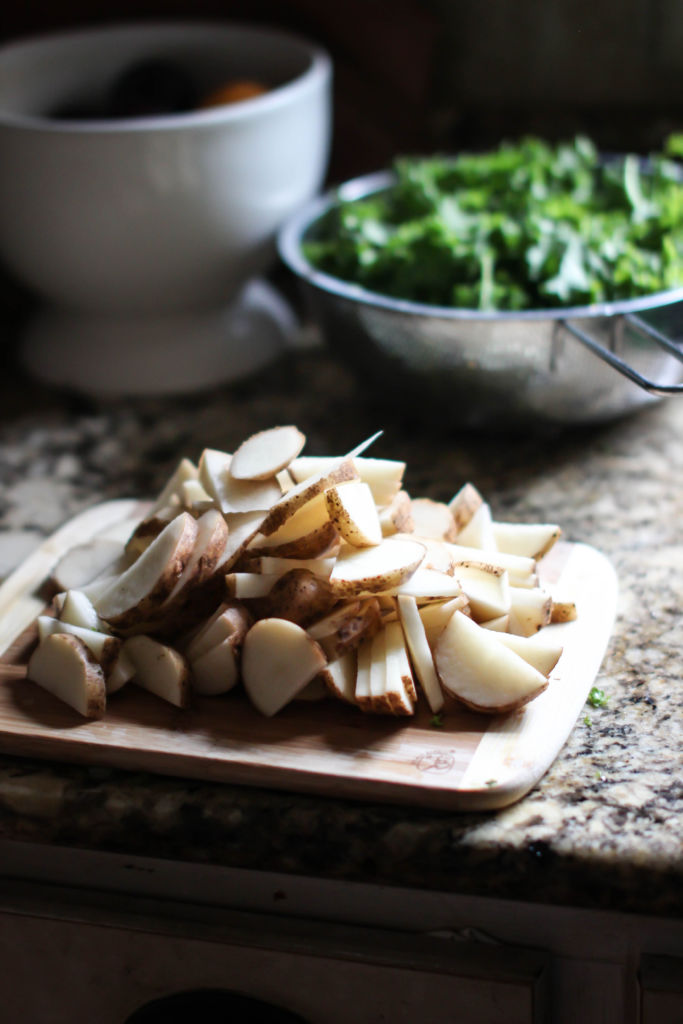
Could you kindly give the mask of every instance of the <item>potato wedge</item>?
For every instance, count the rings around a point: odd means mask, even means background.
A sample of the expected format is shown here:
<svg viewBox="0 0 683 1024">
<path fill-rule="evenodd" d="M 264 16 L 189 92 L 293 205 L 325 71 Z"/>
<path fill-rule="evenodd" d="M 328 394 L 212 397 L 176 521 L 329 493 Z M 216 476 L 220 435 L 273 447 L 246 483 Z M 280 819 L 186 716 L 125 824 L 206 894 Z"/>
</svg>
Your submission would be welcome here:
<svg viewBox="0 0 683 1024">
<path fill-rule="evenodd" d="M 351 649 L 356 648 L 361 642 L 371 639 L 381 627 L 383 620 L 379 604 L 375 598 L 371 597 L 360 602 L 358 610 L 355 614 L 347 616 L 338 626 L 334 632 L 321 636 L 319 630 L 319 624 L 314 622 L 307 632 L 319 640 L 328 660 L 335 660 Z"/>
<path fill-rule="evenodd" d="M 533 558 L 535 560 L 541 559 L 561 537 L 561 529 L 557 524 L 541 523 L 524 523 L 493 521 L 492 526 L 494 538 L 499 551 Z"/>
<path fill-rule="evenodd" d="M 510 618 L 508 632 L 523 636 L 531 636 L 550 623 L 552 612 L 552 597 L 542 588 L 538 586 L 533 588 L 510 588 L 510 606 L 509 610 Z"/>
<path fill-rule="evenodd" d="M 226 639 L 230 639 L 235 649 L 240 648 L 245 636 L 253 621 L 249 612 L 242 604 L 235 602 L 224 602 L 216 611 L 192 636 L 184 645 L 182 649 L 189 661 L 194 661 L 211 648 L 219 644 Z"/>
<path fill-rule="evenodd" d="M 378 512 L 383 536 L 389 536 L 399 533 L 414 533 L 415 526 L 412 514 L 412 501 L 409 494 L 404 490 L 399 490 L 388 505 L 382 507 L 378 506 Z"/>
<path fill-rule="evenodd" d="M 191 686 L 194 691 L 201 695 L 208 696 L 214 696 L 228 692 L 234 688 L 239 679 L 238 659 L 235 646 L 229 636 L 204 651 L 189 662 Z"/>
<path fill-rule="evenodd" d="M 457 545 L 468 546 L 486 551 L 493 551 L 497 550 L 490 505 L 486 502 L 482 502 L 471 517 L 468 523 L 457 532 Z"/>
<path fill-rule="evenodd" d="M 389 505 L 400 490 L 406 466 L 405 462 L 355 455 L 354 462 L 359 479 L 368 484 L 372 492 L 375 503 L 378 507 Z M 300 456 L 291 463 L 289 470 L 296 484 L 316 474 L 324 474 L 331 469 L 336 459 L 328 456 Z"/>
<path fill-rule="evenodd" d="M 265 618 L 256 622 L 247 633 L 242 650 L 242 679 L 247 695 L 255 707 L 265 716 L 273 716 L 294 698 L 326 665 L 326 660 L 320 646 L 298 625 L 288 620 L 273 618 Z"/>
<path fill-rule="evenodd" d="M 542 635 L 524 636 L 496 631 L 496 638 L 506 647 L 512 650 L 545 676 L 549 676 L 558 663 L 563 651 L 562 646 L 553 641 L 544 639 Z"/>
<path fill-rule="evenodd" d="M 198 468 L 200 483 L 211 496 L 224 514 L 242 513 L 259 511 L 266 512 L 282 497 L 282 491 L 274 476 L 264 480 L 238 480 L 231 473 L 232 456 L 228 453 L 213 449 L 204 449 L 200 457 Z"/>
<path fill-rule="evenodd" d="M 135 562 L 127 569 L 93 602 L 98 615 L 114 628 L 123 627 L 145 620 L 166 600 L 173 590 L 193 552 L 197 534 L 197 523 L 189 513 L 183 512 L 169 523 Z"/>
<path fill-rule="evenodd" d="M 382 531 L 378 513 L 369 485 L 360 480 L 334 485 L 325 492 L 326 503 L 329 517 L 342 539 L 355 547 L 366 547 L 379 545 L 382 539 Z"/>
<path fill-rule="evenodd" d="M 436 714 L 443 708 L 444 698 L 423 624 L 414 598 L 403 595 L 398 598 L 399 615 L 407 646 L 415 673 L 425 695 L 432 713 Z"/>
<path fill-rule="evenodd" d="M 39 616 L 37 620 L 39 639 L 41 643 L 49 636 L 57 633 L 75 636 L 86 646 L 102 669 L 106 680 L 117 660 L 121 647 L 121 639 L 110 634 L 86 627 L 82 627 L 48 616 Z"/>
<path fill-rule="evenodd" d="M 413 532 L 423 538 L 438 540 L 455 541 L 458 531 L 452 511 L 446 503 L 433 500 L 429 498 L 412 498 L 411 503 L 411 516 L 413 520 Z"/>
<path fill-rule="evenodd" d="M 230 467 L 232 478 L 240 480 L 267 480 L 286 468 L 299 455 L 305 444 L 306 436 L 294 426 L 288 425 L 270 428 L 254 434 L 241 443 L 234 453 Z"/>
<path fill-rule="evenodd" d="M 350 650 L 338 658 L 329 662 L 316 678 L 322 680 L 330 695 L 352 705 L 356 704 L 355 694 L 356 674 L 356 650 Z"/>
<path fill-rule="evenodd" d="M 59 610 L 59 617 L 60 621 L 87 629 L 103 632 L 107 632 L 106 626 L 99 617 L 91 601 L 82 591 L 73 589 L 66 592 Z"/>
<path fill-rule="evenodd" d="M 366 548 L 355 548 L 349 545 L 341 548 L 329 581 L 337 594 L 344 597 L 353 596 L 359 593 L 384 591 L 397 586 L 406 581 L 418 567 L 425 557 L 425 546 L 413 540 L 401 540 L 390 537 L 383 539 L 379 545 Z"/>
<path fill-rule="evenodd" d="M 501 643 L 496 632 L 482 628 L 461 612 L 455 612 L 436 643 L 434 661 L 441 684 L 447 693 L 475 710 L 492 714 L 503 714 L 516 710 L 539 695 L 548 686 L 548 679 L 519 655 Z"/>
<path fill-rule="evenodd" d="M 473 484 L 466 482 L 458 491 L 448 503 L 455 522 L 458 533 L 465 528 L 484 501 L 482 496 Z"/>
<path fill-rule="evenodd" d="M 180 708 L 188 708 L 190 701 L 190 672 L 187 660 L 175 649 L 146 635 L 136 635 L 125 640 L 123 650 L 134 666 L 135 671 L 132 682 L 164 700 Z"/>
<path fill-rule="evenodd" d="M 293 515 L 309 502 L 326 491 L 329 487 L 345 481 L 359 479 L 352 457 L 336 458 L 326 470 L 309 476 L 297 483 L 276 501 L 269 510 L 260 529 L 262 535 L 268 537 L 283 527 Z"/>
<path fill-rule="evenodd" d="M 103 670 L 92 653 L 80 638 L 70 633 L 52 633 L 39 643 L 30 657 L 27 668 L 27 677 L 87 718 L 99 719 L 104 716 L 106 708 L 106 688 Z"/>
</svg>

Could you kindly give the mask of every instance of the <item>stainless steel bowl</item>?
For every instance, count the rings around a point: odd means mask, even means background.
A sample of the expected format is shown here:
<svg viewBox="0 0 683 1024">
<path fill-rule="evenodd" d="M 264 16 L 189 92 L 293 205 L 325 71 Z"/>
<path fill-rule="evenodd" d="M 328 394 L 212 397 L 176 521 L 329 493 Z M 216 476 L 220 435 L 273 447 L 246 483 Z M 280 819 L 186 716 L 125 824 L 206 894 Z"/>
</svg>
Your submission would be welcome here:
<svg viewBox="0 0 683 1024">
<path fill-rule="evenodd" d="M 376 400 L 411 402 L 404 410 L 419 417 L 446 416 L 450 422 L 470 427 L 503 427 L 535 421 L 557 424 L 588 424 L 616 418 L 683 391 L 683 288 L 622 302 L 570 308 L 497 313 L 434 306 L 386 297 L 318 271 L 304 258 L 302 242 L 313 235 L 316 223 L 338 200 L 354 200 L 389 187 L 394 179 L 389 171 L 357 178 L 313 201 L 288 221 L 279 233 L 278 248 L 282 261 L 299 279 L 309 308 L 331 350 L 356 373 L 360 383 L 368 386 Z"/>
</svg>

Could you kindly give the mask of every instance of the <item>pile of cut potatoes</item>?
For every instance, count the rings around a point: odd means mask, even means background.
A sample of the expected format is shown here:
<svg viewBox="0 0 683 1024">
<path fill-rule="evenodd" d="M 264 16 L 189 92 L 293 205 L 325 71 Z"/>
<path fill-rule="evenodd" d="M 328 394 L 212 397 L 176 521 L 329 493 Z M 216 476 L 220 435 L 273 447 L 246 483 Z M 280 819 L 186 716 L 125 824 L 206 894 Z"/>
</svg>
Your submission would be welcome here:
<svg viewBox="0 0 683 1024">
<path fill-rule="evenodd" d="M 232 453 L 205 448 L 197 464 L 184 457 L 143 519 L 126 522 L 66 551 L 52 570 L 54 596 L 50 613 L 38 617 L 38 642 L 28 662 L 28 677 L 88 718 L 102 718 L 109 700 L 125 685 L 136 685 L 179 707 L 189 707 L 195 695 L 219 697 L 241 686 L 256 710 L 270 717 L 295 700 L 332 700 L 375 714 L 411 716 L 422 703 L 436 716 L 454 704 L 493 714 L 513 712 L 543 692 L 563 651 L 555 639 L 545 639 L 544 626 L 576 617 L 575 604 L 557 600 L 539 583 L 538 564 L 561 535 L 557 524 L 498 522 L 475 486 L 467 481 L 447 502 L 410 496 L 403 486 L 406 463 L 363 454 L 378 434 L 342 457 L 302 455 L 306 438 L 296 426 L 286 424 L 252 434 Z"/>
</svg>

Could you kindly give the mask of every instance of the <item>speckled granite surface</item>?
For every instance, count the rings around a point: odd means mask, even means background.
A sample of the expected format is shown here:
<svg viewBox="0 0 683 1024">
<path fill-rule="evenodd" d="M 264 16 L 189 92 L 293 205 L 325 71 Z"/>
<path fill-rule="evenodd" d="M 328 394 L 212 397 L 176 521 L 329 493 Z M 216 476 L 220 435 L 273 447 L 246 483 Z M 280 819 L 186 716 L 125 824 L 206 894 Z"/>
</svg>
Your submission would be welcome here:
<svg viewBox="0 0 683 1024">
<path fill-rule="evenodd" d="M 192 398 L 98 404 L 43 391 L 18 375 L 5 377 L 0 414 L 0 575 L 5 575 L 46 535 L 77 512 L 102 499 L 154 494 L 181 453 L 195 458 L 203 446 L 230 448 L 250 431 L 279 422 L 294 422 L 307 432 L 310 451 L 337 452 L 382 426 L 386 433 L 376 454 L 406 459 L 410 492 L 447 498 L 464 479 L 472 479 L 502 518 L 559 520 L 568 539 L 587 541 L 612 559 L 620 579 L 619 618 L 598 682 L 610 696 L 607 709 L 589 709 L 539 787 L 519 804 L 495 814 L 455 814 L 316 798 L 0 756 L 0 837 L 271 870 L 581 906 L 680 916 L 683 908 L 683 784 L 681 773 L 683 726 L 683 400 L 671 400 L 623 422 L 552 438 L 544 430 L 524 439 L 478 437 L 415 427 L 408 412 L 390 422 L 359 400 L 350 378 L 315 350 L 287 360 L 252 381 Z"/>
</svg>

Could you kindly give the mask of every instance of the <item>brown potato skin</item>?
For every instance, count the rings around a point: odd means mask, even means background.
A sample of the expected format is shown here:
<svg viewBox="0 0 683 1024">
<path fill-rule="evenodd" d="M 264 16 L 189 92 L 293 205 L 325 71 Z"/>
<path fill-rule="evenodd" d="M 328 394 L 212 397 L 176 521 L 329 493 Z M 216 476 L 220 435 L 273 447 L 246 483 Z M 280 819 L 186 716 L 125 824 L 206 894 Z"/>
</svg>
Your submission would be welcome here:
<svg viewBox="0 0 683 1024">
<path fill-rule="evenodd" d="M 337 600 L 327 582 L 306 569 L 297 568 L 286 573 L 276 581 L 267 597 L 259 601 L 256 611 L 258 618 L 268 617 L 283 618 L 304 627 L 330 610 Z"/>
</svg>

